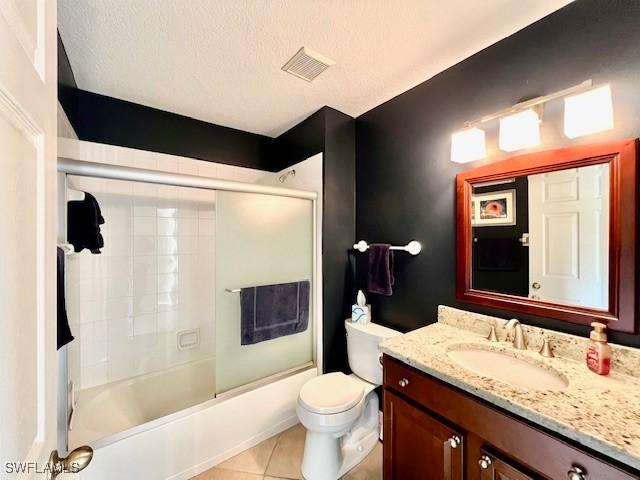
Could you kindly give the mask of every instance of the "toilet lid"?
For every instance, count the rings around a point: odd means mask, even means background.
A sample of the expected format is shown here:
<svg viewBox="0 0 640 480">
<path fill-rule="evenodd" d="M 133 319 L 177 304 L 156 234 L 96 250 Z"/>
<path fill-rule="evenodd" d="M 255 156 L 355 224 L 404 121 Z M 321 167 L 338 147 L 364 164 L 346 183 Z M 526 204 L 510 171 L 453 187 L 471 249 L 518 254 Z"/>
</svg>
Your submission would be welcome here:
<svg viewBox="0 0 640 480">
<path fill-rule="evenodd" d="M 322 375 L 312 379 L 305 383 L 301 389 L 299 396 L 299 400 L 306 409 L 313 412 L 324 414 L 333 414 L 343 412 L 348 410 L 354 406 L 362 399 L 364 392 L 363 385 L 359 382 L 340 372 L 335 372 Z"/>
</svg>

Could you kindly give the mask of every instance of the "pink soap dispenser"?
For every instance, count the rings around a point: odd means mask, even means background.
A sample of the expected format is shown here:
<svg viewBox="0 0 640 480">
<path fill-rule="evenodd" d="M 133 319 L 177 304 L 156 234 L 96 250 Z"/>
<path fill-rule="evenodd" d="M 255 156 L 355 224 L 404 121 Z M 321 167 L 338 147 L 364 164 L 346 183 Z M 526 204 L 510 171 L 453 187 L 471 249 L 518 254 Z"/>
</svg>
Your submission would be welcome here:
<svg viewBox="0 0 640 480">
<path fill-rule="evenodd" d="M 612 351 L 611 348 L 607 342 L 606 325 L 598 322 L 594 322 L 590 324 L 593 328 L 590 334 L 590 341 L 587 352 L 586 361 L 588 368 L 599 375 L 608 375 L 610 372 Z"/>
</svg>

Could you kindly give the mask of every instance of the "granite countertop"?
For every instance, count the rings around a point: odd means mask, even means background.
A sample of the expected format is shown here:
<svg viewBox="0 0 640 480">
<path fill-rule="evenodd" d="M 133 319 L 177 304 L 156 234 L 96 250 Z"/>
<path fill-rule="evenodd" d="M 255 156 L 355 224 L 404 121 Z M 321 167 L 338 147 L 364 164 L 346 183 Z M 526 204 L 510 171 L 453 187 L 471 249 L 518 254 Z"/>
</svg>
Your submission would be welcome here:
<svg viewBox="0 0 640 480">
<path fill-rule="evenodd" d="M 640 358 L 639 350 L 611 345 L 619 365 L 617 370 L 615 360 L 611 374 L 605 377 L 597 375 L 587 369 L 583 356 L 586 351 L 587 339 L 522 325 L 531 348 L 526 351 L 514 350 L 511 343 L 504 341 L 507 333 L 502 328 L 503 320 L 477 315 L 441 306 L 437 323 L 388 340 L 380 344 L 383 352 L 407 364 L 506 410 L 639 470 L 640 467 L 640 372 L 634 371 Z M 555 371 L 568 381 L 568 386 L 560 390 L 538 390 L 511 385 L 498 380 L 478 375 L 457 364 L 446 353 L 464 344 L 479 348 L 490 348 Z M 543 337 L 548 338 L 554 348 L 555 358 L 546 358 L 539 355 L 538 350 Z M 499 343 L 490 342 L 485 338 L 494 321 L 498 326 Z"/>
</svg>

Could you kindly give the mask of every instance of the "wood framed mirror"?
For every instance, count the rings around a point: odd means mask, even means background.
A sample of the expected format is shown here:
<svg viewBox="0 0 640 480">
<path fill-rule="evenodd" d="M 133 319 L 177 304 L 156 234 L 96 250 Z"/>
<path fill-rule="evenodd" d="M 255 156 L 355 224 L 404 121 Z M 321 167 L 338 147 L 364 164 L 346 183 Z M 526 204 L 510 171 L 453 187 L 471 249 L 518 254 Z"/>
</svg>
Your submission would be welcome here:
<svg viewBox="0 0 640 480">
<path fill-rule="evenodd" d="M 578 146 L 522 155 L 487 165 L 459 174 L 456 179 L 457 235 L 457 297 L 460 301 L 581 324 L 600 321 L 607 324 L 611 330 L 637 334 L 638 324 L 636 319 L 637 275 L 636 241 L 637 229 L 637 138 L 600 144 Z"/>
</svg>

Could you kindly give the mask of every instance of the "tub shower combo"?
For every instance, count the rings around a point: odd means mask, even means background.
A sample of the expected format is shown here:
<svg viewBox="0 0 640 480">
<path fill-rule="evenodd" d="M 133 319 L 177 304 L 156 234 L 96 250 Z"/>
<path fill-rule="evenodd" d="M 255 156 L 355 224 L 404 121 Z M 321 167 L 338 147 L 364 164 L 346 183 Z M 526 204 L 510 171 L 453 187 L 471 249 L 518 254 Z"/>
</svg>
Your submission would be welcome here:
<svg viewBox="0 0 640 480">
<path fill-rule="evenodd" d="M 82 199 L 84 191 L 93 194 L 102 209 L 104 246 L 99 254 L 65 248 L 65 279 L 67 312 L 74 339 L 61 354 L 61 411 L 59 429 L 69 448 L 84 444 L 99 448 L 201 409 L 237 398 L 251 391 L 300 372 L 317 368 L 316 281 L 316 192 L 312 192 L 60 158 L 61 204 Z M 307 309 L 306 323 L 300 328 L 245 343 L 241 326 L 242 290 L 288 283 L 305 286 L 306 304 L 300 300 L 296 306 Z M 66 230 L 65 209 L 61 209 L 61 244 Z"/>
</svg>

